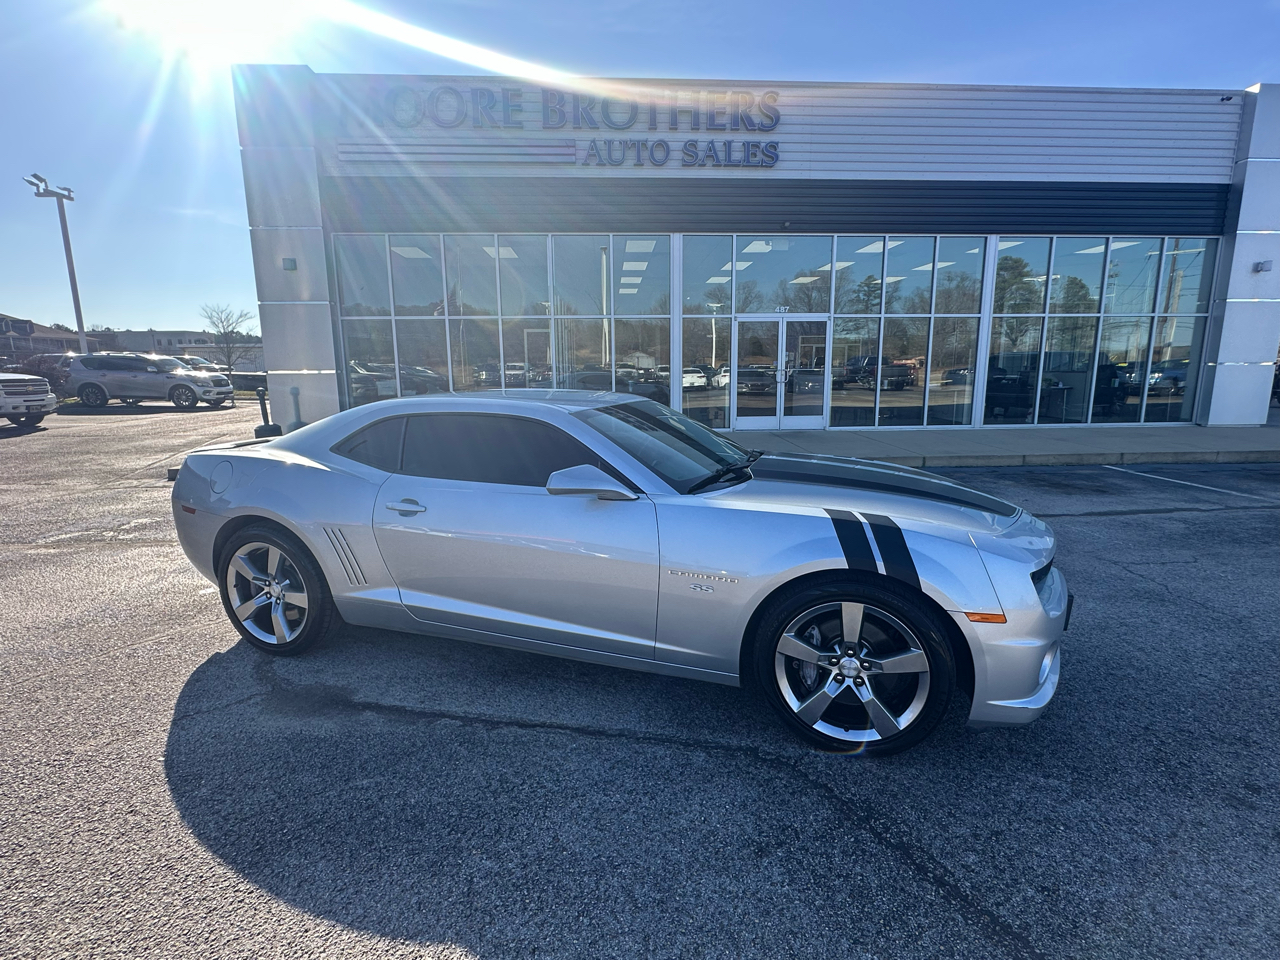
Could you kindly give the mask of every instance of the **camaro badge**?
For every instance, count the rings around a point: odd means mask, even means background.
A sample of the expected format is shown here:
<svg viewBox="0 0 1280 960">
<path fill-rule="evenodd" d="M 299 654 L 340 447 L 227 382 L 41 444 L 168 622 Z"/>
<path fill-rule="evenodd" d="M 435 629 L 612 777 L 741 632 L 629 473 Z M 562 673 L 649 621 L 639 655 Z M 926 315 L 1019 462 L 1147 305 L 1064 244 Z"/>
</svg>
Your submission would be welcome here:
<svg viewBox="0 0 1280 960">
<path fill-rule="evenodd" d="M 725 583 L 738 583 L 739 579 L 710 574 L 669 569 L 668 573 L 672 575 L 710 581 Z"/>
</svg>

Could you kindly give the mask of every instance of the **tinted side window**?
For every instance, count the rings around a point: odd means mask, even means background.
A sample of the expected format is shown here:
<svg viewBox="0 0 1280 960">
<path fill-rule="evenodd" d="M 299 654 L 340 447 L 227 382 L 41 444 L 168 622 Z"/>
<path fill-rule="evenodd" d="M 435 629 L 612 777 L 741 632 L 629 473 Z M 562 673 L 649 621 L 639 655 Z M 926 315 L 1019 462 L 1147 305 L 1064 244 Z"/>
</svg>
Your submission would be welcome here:
<svg viewBox="0 0 1280 960">
<path fill-rule="evenodd" d="M 149 366 L 154 365 L 144 358 L 132 357 L 123 357 L 118 359 L 121 365 L 120 369 L 127 370 L 133 372 L 146 372 Z"/>
<path fill-rule="evenodd" d="M 400 465 L 404 420 L 403 416 L 380 421 L 363 428 L 334 446 L 332 450 L 342 456 L 387 472 L 396 472 Z"/>
<path fill-rule="evenodd" d="M 561 430 L 543 422 L 517 417 L 483 414 L 426 414 L 408 418 L 402 473 L 431 478 L 544 487 L 551 473 L 573 466 L 588 464 L 612 471 L 597 454 Z"/>
<path fill-rule="evenodd" d="M 80 359 L 81 366 L 87 370 L 96 370 L 100 369 L 101 358 L 86 356 Z"/>
</svg>

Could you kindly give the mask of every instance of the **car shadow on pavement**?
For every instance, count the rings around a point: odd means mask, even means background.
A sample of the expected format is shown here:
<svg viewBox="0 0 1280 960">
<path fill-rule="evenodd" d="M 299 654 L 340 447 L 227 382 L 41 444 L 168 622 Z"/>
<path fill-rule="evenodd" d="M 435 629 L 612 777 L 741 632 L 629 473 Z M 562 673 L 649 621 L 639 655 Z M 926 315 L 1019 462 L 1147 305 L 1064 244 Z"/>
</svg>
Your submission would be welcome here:
<svg viewBox="0 0 1280 960">
<path fill-rule="evenodd" d="M 815 753 L 792 739 L 751 695 L 735 689 L 465 644 L 348 628 L 339 639 L 301 658 L 270 658 L 241 643 L 201 664 L 178 698 L 164 758 L 169 789 L 185 823 L 210 851 L 260 888 L 316 916 L 396 940 L 459 946 L 479 956 L 787 956 L 799 947 L 834 957 L 877 953 L 937 957 L 959 944 L 986 945 L 985 956 L 1024 955 L 1023 935 L 966 895 L 943 867 L 909 843 L 890 804 L 873 800 L 882 778 L 950 764 L 967 704 L 929 742 L 906 756 L 880 762 Z M 846 770 L 855 789 L 834 788 L 825 777 L 833 767 Z M 912 905 L 931 902 L 927 916 Z"/>
<path fill-rule="evenodd" d="M 229 403 L 216 407 L 211 407 L 203 403 L 196 407 L 184 410 L 163 399 L 132 405 L 112 403 L 102 407 L 90 407 L 82 403 L 61 403 L 55 412 L 60 416 L 88 417 L 101 416 L 144 416 L 164 414 L 192 414 L 201 413 L 210 414 L 235 408 Z"/>
</svg>

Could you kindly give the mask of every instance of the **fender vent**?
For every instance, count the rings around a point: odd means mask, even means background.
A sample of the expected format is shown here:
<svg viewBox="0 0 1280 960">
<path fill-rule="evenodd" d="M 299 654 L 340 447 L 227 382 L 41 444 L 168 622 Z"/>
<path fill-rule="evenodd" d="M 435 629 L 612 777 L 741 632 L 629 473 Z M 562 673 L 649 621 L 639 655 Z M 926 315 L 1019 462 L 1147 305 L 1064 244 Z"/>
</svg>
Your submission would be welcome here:
<svg viewBox="0 0 1280 960">
<path fill-rule="evenodd" d="M 336 527 L 325 527 L 324 530 L 342 566 L 350 584 L 354 586 L 366 585 L 367 581 L 362 571 L 354 553 L 341 529 Z"/>
</svg>

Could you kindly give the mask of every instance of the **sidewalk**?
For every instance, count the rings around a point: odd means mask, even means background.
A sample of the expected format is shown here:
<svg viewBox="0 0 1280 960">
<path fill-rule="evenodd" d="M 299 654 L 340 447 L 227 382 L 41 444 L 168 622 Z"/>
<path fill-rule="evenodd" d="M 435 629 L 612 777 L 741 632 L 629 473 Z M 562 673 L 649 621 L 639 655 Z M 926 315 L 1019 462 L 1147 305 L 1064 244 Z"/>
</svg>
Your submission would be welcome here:
<svg viewBox="0 0 1280 960">
<path fill-rule="evenodd" d="M 999 466 L 1088 464 L 1280 462 L 1280 408 L 1272 408 L 1267 426 L 1248 427 L 1146 426 L 1096 426 L 1068 427 L 1023 426 L 986 429 L 953 428 L 913 430 L 790 431 L 737 431 L 727 434 L 744 447 L 782 453 L 797 452 L 876 459 L 914 467 Z"/>
</svg>

